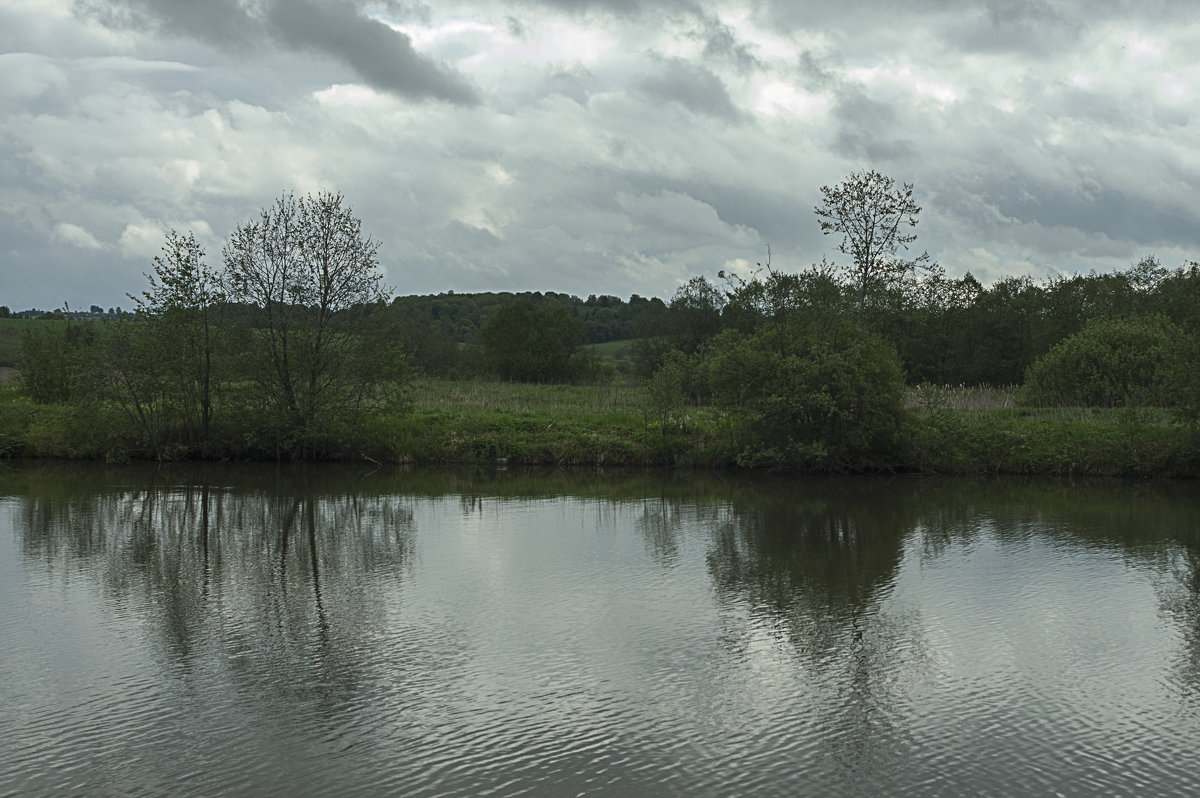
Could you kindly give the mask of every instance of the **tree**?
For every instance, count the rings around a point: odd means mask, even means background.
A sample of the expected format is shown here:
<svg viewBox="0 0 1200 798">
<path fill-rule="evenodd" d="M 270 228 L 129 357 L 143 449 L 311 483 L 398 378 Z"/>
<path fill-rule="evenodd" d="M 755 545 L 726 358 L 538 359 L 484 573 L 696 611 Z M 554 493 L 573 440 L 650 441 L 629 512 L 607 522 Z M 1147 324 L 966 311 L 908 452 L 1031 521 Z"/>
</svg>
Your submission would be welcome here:
<svg viewBox="0 0 1200 798">
<path fill-rule="evenodd" d="M 129 364 L 129 368 L 149 368 L 170 382 L 169 397 L 178 408 L 180 430 L 193 446 L 208 438 L 213 418 L 216 388 L 214 357 L 218 352 L 222 328 L 220 314 L 226 299 L 219 275 L 204 262 L 205 253 L 190 231 L 185 237 L 172 230 L 167 236 L 160 255 L 153 258 L 154 273 L 146 275 L 151 288 L 139 297 L 129 295 L 143 321 L 133 335 L 143 340 L 122 344 L 122 350 L 132 355 L 140 352 L 144 362 Z"/>
<path fill-rule="evenodd" d="M 824 235 L 839 234 L 843 237 L 838 250 L 851 257 L 853 263 L 844 268 L 850 285 L 856 294 L 857 320 L 860 325 L 868 296 L 875 289 L 889 287 L 930 259 L 927 251 L 913 260 L 900 259 L 897 253 L 908 248 L 918 236 L 909 230 L 916 227 L 921 209 L 914 200 L 912 184 L 895 185 L 893 179 L 873 170 L 852 173 L 835 187 L 824 186 L 820 189 L 825 200 L 814 208 Z"/>
<path fill-rule="evenodd" d="M 676 350 L 692 356 L 720 331 L 722 312 L 726 299 L 723 293 L 703 276 L 695 276 L 677 289 L 669 305 L 654 302 L 644 311 L 634 327 L 638 338 L 633 347 L 633 357 L 640 375 L 648 378 L 662 365 L 668 352 Z"/>
<path fill-rule="evenodd" d="M 266 409 L 277 422 L 278 444 L 291 445 L 298 455 L 306 456 L 315 437 L 328 422 L 352 417 L 359 411 L 397 397 L 393 391 L 403 374 L 404 358 L 397 343 L 372 330 L 374 312 L 385 300 L 377 257 L 378 243 L 366 235 L 341 194 L 323 192 L 301 198 L 288 194 L 234 231 L 224 251 L 228 299 L 255 308 L 256 340 L 247 359 L 262 390 Z"/>
<path fill-rule="evenodd" d="M 49 322 L 27 328 L 24 332 L 17 361 L 21 376 L 21 388 L 33 401 L 43 404 L 64 404 L 74 401 L 89 401 L 94 398 L 88 389 L 89 365 L 93 362 L 96 343 L 96 330 L 91 324 L 74 324 L 68 319 L 65 325 Z"/>
<path fill-rule="evenodd" d="M 562 306 L 538 307 L 526 298 L 503 305 L 480 330 L 478 338 L 483 350 L 484 368 L 503 379 L 530 382 L 548 382 L 589 376 L 595 365 L 594 360 L 582 355 L 579 350 L 583 337 L 583 321 L 570 316 Z"/>
</svg>

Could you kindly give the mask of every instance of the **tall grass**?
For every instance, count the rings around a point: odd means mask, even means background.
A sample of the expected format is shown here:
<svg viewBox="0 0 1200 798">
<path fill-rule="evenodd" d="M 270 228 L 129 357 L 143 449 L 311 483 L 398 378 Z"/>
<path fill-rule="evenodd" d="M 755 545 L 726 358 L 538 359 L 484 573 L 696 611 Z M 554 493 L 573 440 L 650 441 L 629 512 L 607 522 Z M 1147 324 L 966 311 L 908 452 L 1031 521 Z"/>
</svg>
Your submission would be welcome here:
<svg viewBox="0 0 1200 798">
<path fill-rule="evenodd" d="M 910 409 L 922 409 L 932 412 L 940 410 L 973 411 L 984 411 L 1015 408 L 1019 386 L 1014 385 L 995 387 L 986 385 L 974 386 L 964 385 L 938 385 L 930 383 L 923 383 L 909 389 L 904 405 Z"/>
</svg>

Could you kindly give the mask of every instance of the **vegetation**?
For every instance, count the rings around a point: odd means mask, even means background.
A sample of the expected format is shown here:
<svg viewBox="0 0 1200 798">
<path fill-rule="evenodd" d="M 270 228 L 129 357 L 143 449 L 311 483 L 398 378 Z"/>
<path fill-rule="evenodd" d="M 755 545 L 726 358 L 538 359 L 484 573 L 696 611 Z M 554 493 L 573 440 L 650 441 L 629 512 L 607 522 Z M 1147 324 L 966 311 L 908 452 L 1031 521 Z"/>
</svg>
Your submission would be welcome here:
<svg viewBox="0 0 1200 798">
<path fill-rule="evenodd" d="M 907 183 L 897 188 L 893 179 L 873 170 L 854 173 L 833 187 L 822 186 L 823 202 L 814 208 L 823 234 L 841 235 L 838 251 L 851 257 L 851 262 L 844 268 L 849 288 L 854 293 L 856 321 L 860 324 L 868 296 L 873 290 L 885 289 L 899 282 L 930 258 L 926 252 L 911 262 L 897 256 L 901 252 L 918 237 L 907 229 L 916 228 L 921 209 L 913 199 L 914 187 Z"/>
<path fill-rule="evenodd" d="M 1043 406 L 1086 406 L 1113 407 L 1129 405 L 1166 407 L 1174 403 L 1170 386 L 1176 375 L 1190 366 L 1181 359 L 1180 343 L 1184 335 L 1175 325 L 1160 317 L 1131 317 L 1097 320 L 1057 344 L 1028 370 L 1022 394 L 1025 403 Z"/>
<path fill-rule="evenodd" d="M 767 325 L 751 337 L 732 335 L 718 345 L 709 366 L 716 405 L 728 416 L 732 441 L 741 441 L 737 461 L 740 465 L 767 465 L 816 470 L 843 470 L 895 463 L 903 417 L 904 385 L 900 365 L 893 349 L 870 333 L 844 324 L 831 328 L 793 326 L 787 329 Z"/>
<path fill-rule="evenodd" d="M 432 462 L 730 466 L 827 472 L 902 471 L 1200 475 L 1200 334 L 1200 264 L 1167 269 L 1150 257 L 1118 273 L 1078 275 L 1043 281 L 1009 277 L 986 287 L 969 274 L 953 280 L 923 256 L 905 261 L 919 211 L 911 186 L 865 171 L 823 191 L 817 220 L 850 263 L 823 262 L 790 274 L 767 261 L 752 272 L 693 277 L 668 301 L 534 293 L 447 294 L 386 300 L 376 260 L 378 248 L 337 194 L 282 198 L 231 234 L 220 269 L 210 268 L 193 236 L 170 233 L 134 314 L 57 311 L 44 320 L 0 319 L 5 324 L 22 324 L 20 389 L 0 388 L 0 454 L 12 456 L 363 459 L 374 462 Z"/>
<path fill-rule="evenodd" d="M 483 351 L 484 369 L 502 379 L 529 382 L 566 382 L 594 377 L 599 365 L 590 350 L 582 350 L 583 324 L 578 318 L 573 318 L 561 307 L 538 308 L 528 300 L 520 299 L 503 306 L 479 332 L 479 341 Z"/>
</svg>

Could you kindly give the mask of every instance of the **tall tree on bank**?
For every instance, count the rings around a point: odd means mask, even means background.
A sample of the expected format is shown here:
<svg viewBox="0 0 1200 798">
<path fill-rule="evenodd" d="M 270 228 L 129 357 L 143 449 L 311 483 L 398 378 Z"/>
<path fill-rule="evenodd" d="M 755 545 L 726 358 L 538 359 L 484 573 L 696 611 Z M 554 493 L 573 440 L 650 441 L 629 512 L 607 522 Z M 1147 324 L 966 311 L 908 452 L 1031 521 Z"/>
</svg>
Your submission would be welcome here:
<svg viewBox="0 0 1200 798">
<path fill-rule="evenodd" d="M 234 231 L 224 252 L 229 300 L 253 307 L 257 316 L 255 349 L 262 355 L 250 358 L 269 413 L 282 427 L 280 444 L 294 448 L 299 456 L 307 456 L 313 439 L 330 422 L 343 420 L 390 397 L 386 389 L 397 380 L 405 358 L 371 329 L 373 312 L 386 301 L 377 259 L 378 243 L 366 235 L 341 194 L 324 192 L 299 198 L 289 193 Z"/>
<path fill-rule="evenodd" d="M 150 357 L 151 363 L 126 363 L 124 399 L 133 399 L 133 406 L 141 404 L 135 384 L 145 385 L 146 381 L 135 377 L 134 371 L 154 372 L 162 382 L 171 404 L 178 408 L 180 432 L 193 446 L 206 440 L 210 434 L 216 401 L 218 368 L 214 362 L 220 346 L 222 313 L 226 299 L 219 275 L 203 261 L 206 254 L 190 231 L 186 237 L 171 229 L 162 248 L 162 254 L 153 258 L 154 272 L 146 275 L 151 288 L 139 297 L 129 295 L 147 324 L 133 336 L 115 335 L 115 346 L 124 341 Z M 134 346 L 128 337 L 141 338 Z"/>
<path fill-rule="evenodd" d="M 916 227 L 921 207 L 913 200 L 913 184 L 896 185 L 894 179 L 873 170 L 855 172 L 834 187 L 822 186 L 823 203 L 813 207 L 824 235 L 841 235 L 838 251 L 850 256 L 852 263 L 844 267 L 848 282 L 856 295 L 856 319 L 860 326 L 868 296 L 875 288 L 886 288 L 897 283 L 930 259 L 927 251 L 912 261 L 897 256 L 900 251 L 906 251 L 917 236 L 911 230 Z"/>
</svg>

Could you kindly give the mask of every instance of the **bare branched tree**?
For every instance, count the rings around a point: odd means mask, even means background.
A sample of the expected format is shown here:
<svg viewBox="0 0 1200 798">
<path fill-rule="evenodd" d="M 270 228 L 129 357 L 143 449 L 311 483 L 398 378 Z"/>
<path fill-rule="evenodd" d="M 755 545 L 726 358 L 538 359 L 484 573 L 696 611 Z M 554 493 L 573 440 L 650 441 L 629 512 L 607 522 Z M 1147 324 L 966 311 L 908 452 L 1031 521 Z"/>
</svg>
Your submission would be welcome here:
<svg viewBox="0 0 1200 798">
<path fill-rule="evenodd" d="M 901 184 L 898 188 L 893 179 L 874 170 L 855 172 L 833 187 L 824 186 L 820 189 L 825 200 L 814 208 L 824 235 L 840 234 L 842 238 L 838 251 L 850 256 L 852 263 L 843 267 L 848 282 L 857 295 L 857 319 L 860 324 L 868 296 L 873 289 L 892 285 L 929 260 L 927 251 L 911 261 L 898 256 L 918 237 L 911 229 L 916 227 L 921 207 L 913 200 L 913 184 Z"/>
<path fill-rule="evenodd" d="M 224 251 L 229 299 L 254 307 L 260 315 L 258 326 L 265 358 L 257 377 L 272 408 L 283 414 L 286 425 L 303 450 L 307 437 L 324 419 L 351 413 L 375 402 L 380 385 L 389 378 L 391 353 L 378 348 L 366 325 L 372 311 L 386 300 L 377 259 L 378 243 L 363 234 L 361 224 L 338 193 L 323 193 L 298 199 L 289 193 L 261 212 L 259 219 L 237 227 Z"/>
</svg>

